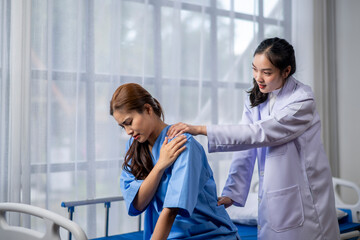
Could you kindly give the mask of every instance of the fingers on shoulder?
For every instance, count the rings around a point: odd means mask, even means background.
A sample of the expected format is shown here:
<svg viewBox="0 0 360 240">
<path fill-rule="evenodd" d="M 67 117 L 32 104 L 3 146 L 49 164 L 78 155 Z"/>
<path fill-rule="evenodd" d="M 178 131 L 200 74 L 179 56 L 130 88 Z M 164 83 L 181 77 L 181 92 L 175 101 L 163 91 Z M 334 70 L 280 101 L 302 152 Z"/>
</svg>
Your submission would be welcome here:
<svg viewBox="0 0 360 240">
<path fill-rule="evenodd" d="M 177 150 L 176 153 L 178 155 L 183 152 L 186 148 L 186 146 L 183 146 Z"/>
<path fill-rule="evenodd" d="M 185 146 L 185 145 L 188 140 L 186 136 L 182 135 L 182 137 L 177 137 L 177 138 L 172 141 L 174 141 L 174 145 L 173 145 L 174 147 L 179 149 L 184 146 Z"/>
<path fill-rule="evenodd" d="M 164 145 L 166 145 L 168 142 L 168 137 L 165 137 L 163 144 Z"/>
<path fill-rule="evenodd" d="M 173 139 L 172 138 L 172 142 L 177 143 L 185 141 L 187 141 L 187 136 L 183 134 L 179 136 L 178 136 Z"/>
</svg>

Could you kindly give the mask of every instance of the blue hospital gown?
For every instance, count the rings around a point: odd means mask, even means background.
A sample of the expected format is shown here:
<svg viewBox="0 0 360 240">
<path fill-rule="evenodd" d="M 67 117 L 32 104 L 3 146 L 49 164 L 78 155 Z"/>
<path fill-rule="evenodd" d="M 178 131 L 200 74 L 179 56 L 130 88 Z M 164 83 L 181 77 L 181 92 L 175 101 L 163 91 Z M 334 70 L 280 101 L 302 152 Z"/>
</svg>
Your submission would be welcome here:
<svg viewBox="0 0 360 240">
<path fill-rule="evenodd" d="M 172 166 L 165 170 L 158 187 L 157 191 L 145 211 L 144 235 L 144 239 L 151 239 L 156 223 L 163 208 L 180 208 L 172 227 L 168 239 L 212 239 L 216 240 L 225 239 L 240 239 L 238 235 L 236 226 L 232 223 L 223 206 L 217 206 L 217 196 L 216 187 L 212 171 L 208 163 L 203 147 L 189 134 L 185 134 L 187 138 L 186 146 L 186 150 L 182 152 Z M 123 169 L 120 180 L 121 190 L 125 200 L 129 215 L 135 216 L 141 214 L 132 204 L 143 180 L 136 180 L 132 174 Z M 160 155 L 160 149 L 170 126 L 166 126 L 158 137 L 152 149 L 152 156 L 153 164 L 155 165 Z M 130 139 L 127 145 L 127 151 L 133 139 Z"/>
</svg>

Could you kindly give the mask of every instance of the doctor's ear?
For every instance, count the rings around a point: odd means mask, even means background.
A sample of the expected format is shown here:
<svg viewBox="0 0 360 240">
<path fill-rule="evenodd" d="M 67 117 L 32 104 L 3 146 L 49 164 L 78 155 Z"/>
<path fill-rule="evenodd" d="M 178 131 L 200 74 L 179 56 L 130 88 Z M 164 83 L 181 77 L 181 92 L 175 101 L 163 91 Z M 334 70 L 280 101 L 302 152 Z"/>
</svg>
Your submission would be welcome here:
<svg viewBox="0 0 360 240">
<path fill-rule="evenodd" d="M 286 67 L 282 72 L 282 77 L 285 79 L 288 77 L 291 71 L 291 66 L 290 65 Z"/>
</svg>

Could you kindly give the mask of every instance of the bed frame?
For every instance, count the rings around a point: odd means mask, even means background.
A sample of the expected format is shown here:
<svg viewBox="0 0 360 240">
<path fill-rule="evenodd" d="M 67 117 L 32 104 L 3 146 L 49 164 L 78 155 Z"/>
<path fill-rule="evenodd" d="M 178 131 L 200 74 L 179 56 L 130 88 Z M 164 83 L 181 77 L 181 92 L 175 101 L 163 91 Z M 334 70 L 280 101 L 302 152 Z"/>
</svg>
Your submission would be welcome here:
<svg viewBox="0 0 360 240">
<path fill-rule="evenodd" d="M 142 239 L 143 233 L 141 223 L 141 214 L 138 218 L 139 230 L 135 232 L 111 236 L 108 235 L 109 216 L 109 211 L 112 202 L 123 201 L 123 197 L 112 197 L 108 198 L 102 198 L 90 200 L 63 202 L 62 207 L 67 208 L 69 215 L 69 220 L 57 214 L 41 208 L 29 205 L 17 203 L 0 203 L 0 239 L 6 239 L 29 240 L 60 240 L 59 229 L 61 227 L 69 231 L 69 240 L 73 237 L 78 240 L 87 240 L 87 236 L 81 228 L 76 223 L 72 221 L 75 207 L 84 206 L 94 204 L 104 204 L 105 210 L 105 222 L 104 237 L 93 239 L 94 240 L 127 240 Z M 336 206 L 347 213 L 347 216 L 339 220 L 341 239 L 349 239 L 354 240 L 359 239 L 360 233 L 360 188 L 352 182 L 337 178 L 333 178 L 333 182 L 335 193 Z M 46 227 L 46 233 L 37 232 L 28 228 L 11 226 L 6 222 L 6 212 L 17 212 L 32 215 L 44 219 Z M 238 227 L 239 234 L 242 240 L 257 240 L 257 227 L 238 224 L 234 224 Z M 340 198 L 339 189 L 340 186 L 350 188 L 356 192 L 358 197 L 357 203 L 353 204 L 347 204 Z"/>
</svg>

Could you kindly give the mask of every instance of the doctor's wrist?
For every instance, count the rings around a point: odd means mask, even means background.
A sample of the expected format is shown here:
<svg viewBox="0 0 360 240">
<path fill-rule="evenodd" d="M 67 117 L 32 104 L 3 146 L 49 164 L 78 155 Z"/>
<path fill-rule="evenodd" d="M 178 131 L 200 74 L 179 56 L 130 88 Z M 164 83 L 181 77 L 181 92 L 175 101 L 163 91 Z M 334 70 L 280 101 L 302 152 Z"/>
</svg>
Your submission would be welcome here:
<svg viewBox="0 0 360 240">
<path fill-rule="evenodd" d="M 198 125 L 200 126 L 195 126 L 197 134 L 203 135 L 207 136 L 207 130 L 205 125 Z"/>
</svg>

